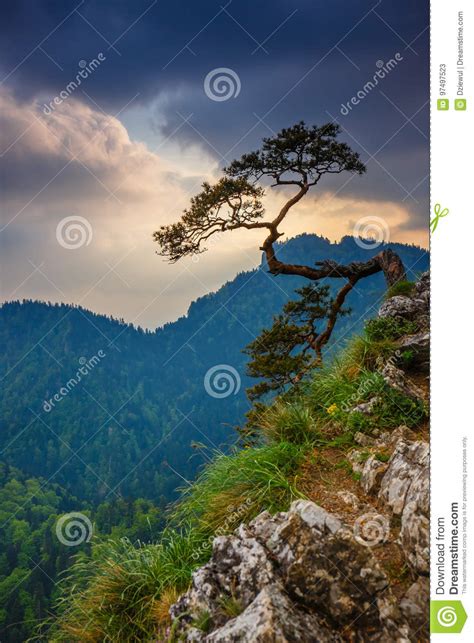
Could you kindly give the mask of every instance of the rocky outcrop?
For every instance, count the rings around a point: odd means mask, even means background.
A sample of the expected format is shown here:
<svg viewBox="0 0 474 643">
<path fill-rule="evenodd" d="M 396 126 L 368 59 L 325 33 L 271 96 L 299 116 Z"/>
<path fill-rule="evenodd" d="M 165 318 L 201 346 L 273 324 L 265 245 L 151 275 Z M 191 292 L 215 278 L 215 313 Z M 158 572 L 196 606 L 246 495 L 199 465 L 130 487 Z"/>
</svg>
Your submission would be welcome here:
<svg viewBox="0 0 474 643">
<path fill-rule="evenodd" d="M 414 285 L 412 293 L 408 296 L 400 295 L 389 298 L 382 304 L 379 310 L 378 316 L 382 318 L 387 317 L 392 317 L 412 321 L 416 323 L 420 331 L 429 331 L 430 297 L 430 277 L 429 272 L 425 272 Z"/>
<path fill-rule="evenodd" d="M 411 429 L 401 426 L 385 433 L 375 427 L 371 434 L 355 433 L 356 446 L 346 457 L 360 481 L 351 490 L 339 489 L 334 494 L 339 512 L 335 514 L 331 502 L 325 505 L 330 511 L 308 500 L 294 501 L 288 511 L 274 515 L 264 512 L 247 525 L 241 525 L 233 534 L 214 538 L 211 560 L 194 573 L 191 587 L 170 610 L 176 640 L 216 643 L 355 642 L 361 643 L 382 642 L 418 643 L 428 641 L 429 571 L 429 446 Z M 379 372 L 389 386 L 416 400 L 426 400 L 425 383 L 429 352 L 429 276 L 427 272 L 414 287 L 410 297 L 396 296 L 385 301 L 379 312 L 381 317 L 394 317 L 414 322 L 418 332 L 397 339 L 397 353 L 379 366 Z M 409 570 L 403 584 L 391 577 L 387 560 L 396 556 L 395 568 Z M 376 396 L 354 407 L 351 411 L 370 415 L 379 401 Z"/>
<path fill-rule="evenodd" d="M 425 396 L 424 391 L 421 389 L 406 376 L 403 370 L 399 368 L 389 361 L 383 368 L 381 372 L 382 377 L 389 386 L 406 396 L 416 400 L 423 400 Z"/>
<path fill-rule="evenodd" d="M 337 517 L 310 501 L 299 500 L 293 503 L 289 511 L 272 516 L 265 511 L 248 525 L 243 525 L 232 535 L 215 538 L 211 560 L 194 574 L 191 589 L 170 609 L 180 640 L 208 642 L 302 642 L 355 640 L 360 641 L 423 641 L 419 631 L 420 611 L 415 590 L 407 594 L 399 605 L 390 587 L 389 579 L 377 561 L 365 526 L 359 521 L 351 528 Z M 239 614 L 229 614 L 225 606 L 230 603 L 239 606 Z M 206 614 L 207 631 L 196 627 Z M 374 518 L 362 516 L 368 523 Z"/>
<path fill-rule="evenodd" d="M 419 441 L 411 443 L 400 440 L 388 464 L 388 468 L 381 482 L 379 496 L 390 508 L 394 515 L 400 516 L 401 520 L 400 539 L 407 561 L 415 572 L 425 574 L 429 573 L 429 447 L 427 443 Z"/>
<path fill-rule="evenodd" d="M 429 568 L 429 447 L 428 443 L 418 440 L 415 433 L 406 427 L 400 427 L 391 433 L 386 433 L 368 443 L 367 438 L 363 440 L 364 450 L 354 449 L 348 456 L 354 471 L 360 475 L 360 483 L 365 492 L 372 495 L 384 512 L 390 515 L 391 521 L 395 516 L 400 522 L 400 533 L 399 540 L 407 562 L 415 574 L 428 574 Z M 380 452 L 384 453 L 391 452 L 388 462 L 379 462 Z"/>
<path fill-rule="evenodd" d="M 394 296 L 386 300 L 381 306 L 379 310 L 378 316 L 382 318 L 391 317 L 413 321 L 417 318 L 418 308 L 417 304 L 411 297 L 398 295 L 399 296 Z"/>
<path fill-rule="evenodd" d="M 225 643 L 232 641 L 238 641 L 244 643 L 251 643 L 261 641 L 269 642 L 302 641 L 306 640 L 310 631 L 314 641 L 325 643 L 343 641 L 340 637 L 334 634 L 317 616 L 297 608 L 285 592 L 284 593 L 279 585 L 274 584 L 264 588 L 241 614 L 235 618 L 230 620 L 222 627 L 205 637 L 206 642 Z"/>
<path fill-rule="evenodd" d="M 380 318 L 392 317 L 396 319 L 414 322 L 417 329 L 415 333 L 400 338 L 396 343 L 399 355 L 410 356 L 404 361 L 405 365 L 423 372 L 428 373 L 429 367 L 430 336 L 429 332 L 430 298 L 430 274 L 426 271 L 415 284 L 411 296 L 394 296 L 385 301 L 380 308 L 378 314 Z M 400 368 L 404 365 L 403 365 L 397 364 Z"/>
</svg>

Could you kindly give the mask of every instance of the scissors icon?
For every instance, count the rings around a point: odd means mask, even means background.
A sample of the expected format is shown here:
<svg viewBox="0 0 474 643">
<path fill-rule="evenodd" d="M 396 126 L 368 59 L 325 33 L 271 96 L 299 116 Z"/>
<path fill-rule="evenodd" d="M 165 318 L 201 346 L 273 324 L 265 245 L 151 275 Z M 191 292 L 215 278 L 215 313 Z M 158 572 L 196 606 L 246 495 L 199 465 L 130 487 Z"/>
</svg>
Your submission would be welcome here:
<svg viewBox="0 0 474 643">
<path fill-rule="evenodd" d="M 441 211 L 441 206 L 438 202 L 436 205 L 435 203 L 434 210 L 435 216 L 430 222 L 431 234 L 432 232 L 433 234 L 437 227 L 440 218 L 442 218 L 448 215 L 449 213 L 449 209 L 445 208 Z"/>
</svg>

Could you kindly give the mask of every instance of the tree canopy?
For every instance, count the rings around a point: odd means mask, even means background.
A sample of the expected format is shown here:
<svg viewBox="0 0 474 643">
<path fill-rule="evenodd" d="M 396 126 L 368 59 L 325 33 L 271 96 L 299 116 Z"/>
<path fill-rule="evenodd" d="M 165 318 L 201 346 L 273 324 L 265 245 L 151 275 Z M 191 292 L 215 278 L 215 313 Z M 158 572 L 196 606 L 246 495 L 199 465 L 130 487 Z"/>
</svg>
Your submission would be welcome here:
<svg viewBox="0 0 474 643">
<path fill-rule="evenodd" d="M 275 243 L 284 234 L 280 230 L 281 225 L 294 206 L 326 175 L 343 173 L 362 174 L 367 171 L 358 154 L 345 143 L 338 140 L 340 128 L 337 124 L 329 123 L 319 126 L 308 126 L 302 121 L 290 127 L 283 129 L 273 137 L 264 138 L 260 149 L 243 155 L 223 170 L 224 175 L 214 186 L 204 182 L 202 191 L 194 197 L 179 221 L 160 228 L 153 236 L 160 247 L 159 253 L 173 263 L 186 256 L 199 254 L 207 250 L 206 244 L 214 234 L 239 229 L 263 229 L 266 235 L 261 246 L 269 272 L 274 275 L 285 274 L 301 276 L 313 281 L 329 278 L 344 279 L 345 283 L 326 308 L 326 327 L 318 335 L 317 344 L 307 346 L 314 350 L 320 360 L 322 348 L 329 340 L 347 295 L 360 279 L 382 271 L 385 275 L 388 286 L 405 279 L 405 272 L 402 261 L 392 250 L 385 249 L 367 261 L 341 264 L 326 259 L 315 261 L 313 265 L 302 265 L 283 262 L 276 256 Z M 272 216 L 267 215 L 262 200 L 268 188 L 280 188 L 290 193 L 282 208 Z"/>
</svg>

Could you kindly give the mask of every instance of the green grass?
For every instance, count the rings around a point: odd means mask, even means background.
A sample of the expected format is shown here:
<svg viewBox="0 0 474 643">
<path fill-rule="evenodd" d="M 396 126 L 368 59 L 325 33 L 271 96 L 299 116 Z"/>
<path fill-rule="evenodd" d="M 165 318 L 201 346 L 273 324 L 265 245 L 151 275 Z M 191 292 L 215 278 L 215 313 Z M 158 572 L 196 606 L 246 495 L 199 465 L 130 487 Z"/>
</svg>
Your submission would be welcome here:
<svg viewBox="0 0 474 643">
<path fill-rule="evenodd" d="M 172 588 L 173 600 L 188 587 L 193 569 L 205 562 L 206 554 L 202 548 L 203 537 L 195 531 L 189 529 L 182 532 L 166 530 L 159 545 L 134 545 L 125 539 L 101 543 L 94 546 L 92 560 L 83 556 L 78 558 L 69 575 L 62 583 L 62 594 L 57 606 L 59 618 L 48 635 L 48 641 L 142 641 L 153 632 L 158 632 L 160 625 L 160 599 Z M 195 557 L 195 552 L 201 552 L 199 556 Z"/>
<path fill-rule="evenodd" d="M 169 595 L 175 600 L 189 585 L 192 572 L 208 560 L 211 553 L 213 536 L 232 532 L 239 524 L 250 520 L 264 510 L 275 512 L 288 509 L 293 499 L 304 497 L 297 487 L 297 471 L 306 453 L 305 446 L 280 442 L 255 449 L 242 450 L 229 455 L 218 455 L 212 463 L 205 468 L 196 482 L 183 492 L 182 500 L 175 505 L 170 521 L 171 525 L 163 534 L 159 544 L 135 546 L 127 540 L 111 541 L 95 545 L 93 559 L 78 558 L 68 577 L 63 583 L 61 597 L 57 606 L 60 617 L 47 637 L 49 641 L 112 641 L 123 642 L 149 640 L 145 637 L 158 636 L 168 624 Z"/>
<path fill-rule="evenodd" d="M 210 631 L 212 624 L 212 620 L 211 615 L 209 611 L 204 611 L 195 618 L 193 622 L 193 626 L 202 632 L 207 633 Z"/>
<path fill-rule="evenodd" d="M 293 500 L 302 496 L 297 487 L 297 476 L 298 468 L 304 457 L 307 447 L 287 442 L 279 442 L 261 447 L 237 451 L 231 455 L 218 455 L 212 463 L 206 467 L 193 485 L 183 490 L 183 494 L 172 515 L 172 523 L 178 525 L 192 524 L 197 530 L 205 534 L 228 533 L 232 531 L 241 523 L 252 519 L 265 509 L 273 513 L 286 509 Z"/>
<path fill-rule="evenodd" d="M 304 496 L 298 486 L 303 464 L 317 448 L 336 447 L 344 452 L 354 445 L 354 433 L 394 428 L 402 424 L 415 428 L 426 418 L 425 406 L 388 387 L 379 371 L 380 366 L 395 352 L 397 337 L 417 330 L 413 322 L 379 318 L 368 322 L 364 334 L 350 342 L 342 355 L 328 367 L 316 370 L 310 379 L 286 393 L 269 405 L 256 404 L 249 416 L 248 430 L 257 437 L 255 444 L 227 454 L 217 453 L 211 463 L 204 468 L 194 483 L 182 490 L 181 498 L 170 510 L 167 528 L 156 545 L 134 545 L 126 540 L 94 544 L 93 558 L 79 557 L 62 585 L 58 605 L 59 617 L 44 641 L 121 642 L 165 639 L 164 631 L 170 626 L 168 609 L 189 585 L 193 571 L 209 559 L 214 536 L 230 533 L 265 510 L 273 513 L 287 510 L 293 500 Z M 241 605 L 231 596 L 223 596 L 221 610 L 232 619 L 241 612 Z M 210 614 L 195 615 L 195 626 L 205 632 L 211 627 Z M 352 411 L 358 404 L 376 399 L 370 414 Z M 349 472 L 357 479 L 348 460 L 342 455 L 337 466 Z M 381 452 L 375 456 L 384 463 L 390 455 Z M 408 361 L 412 358 L 406 354 L 401 360 Z"/>
<path fill-rule="evenodd" d="M 386 300 L 391 298 L 395 296 L 412 296 L 415 285 L 415 282 L 404 280 L 406 281 L 399 281 L 389 288 L 385 296 Z"/>
<path fill-rule="evenodd" d="M 340 359 L 343 368 L 349 373 L 356 373 L 361 369 L 366 369 L 372 371 L 376 370 L 378 365 L 390 358 L 395 352 L 397 347 L 395 341 L 389 338 L 374 339 L 370 338 L 365 333 L 352 339 L 351 339 Z"/>
<path fill-rule="evenodd" d="M 269 407 L 263 407 L 260 413 L 256 414 L 253 418 L 253 428 L 258 430 L 260 434 L 270 442 L 288 442 L 294 444 L 305 444 L 312 440 L 318 436 L 315 419 L 311 410 L 308 406 L 298 400 L 292 401 L 281 399 L 275 402 Z"/>
<path fill-rule="evenodd" d="M 240 600 L 239 600 L 233 596 L 223 596 L 219 601 L 220 607 L 222 611 L 226 616 L 230 618 L 234 618 L 240 615 L 243 610 L 243 606 Z"/>
<path fill-rule="evenodd" d="M 391 317 L 382 317 L 374 319 L 368 321 L 365 328 L 366 335 L 369 340 L 379 341 L 384 340 L 394 340 L 406 335 L 412 334 L 417 332 L 418 328 L 417 324 L 413 321 L 402 319 L 398 319 Z"/>
</svg>

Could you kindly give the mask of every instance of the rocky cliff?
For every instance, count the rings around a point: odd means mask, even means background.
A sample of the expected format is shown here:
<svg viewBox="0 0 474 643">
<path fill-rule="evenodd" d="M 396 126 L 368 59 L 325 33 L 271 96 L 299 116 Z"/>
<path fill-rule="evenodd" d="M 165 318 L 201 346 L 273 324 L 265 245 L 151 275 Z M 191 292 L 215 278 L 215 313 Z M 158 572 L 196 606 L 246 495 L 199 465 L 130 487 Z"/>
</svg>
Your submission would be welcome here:
<svg viewBox="0 0 474 643">
<path fill-rule="evenodd" d="M 429 572 L 429 448 L 425 430 L 413 431 L 402 425 L 390 430 L 376 430 L 355 435 L 355 445 L 347 456 L 356 481 L 350 489 L 338 488 L 337 483 L 309 490 L 308 499 L 294 501 L 288 511 L 274 515 L 264 512 L 248 524 L 243 524 L 233 534 L 215 537 L 210 561 L 194 573 L 191 588 L 171 607 L 172 625 L 169 636 L 178 640 L 210 642 L 242 642 L 411 641 L 428 641 Z M 408 294 L 390 297 L 380 307 L 379 318 L 407 324 L 411 332 L 396 339 L 394 350 L 376 367 L 388 385 L 412 399 L 427 401 L 427 386 L 429 339 L 429 276 L 426 272 Z M 353 412 L 368 414 L 377 402 L 375 398 L 354 407 Z"/>
</svg>

